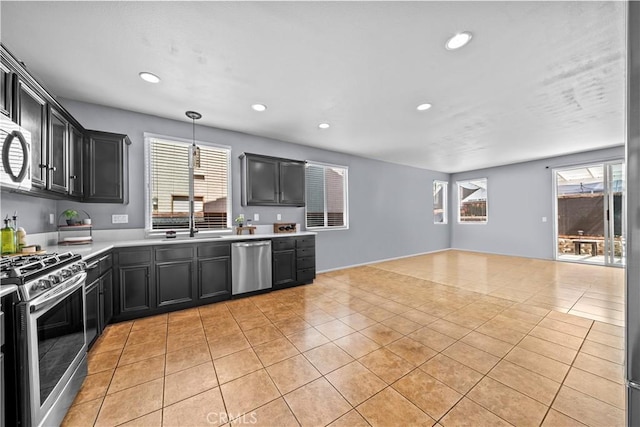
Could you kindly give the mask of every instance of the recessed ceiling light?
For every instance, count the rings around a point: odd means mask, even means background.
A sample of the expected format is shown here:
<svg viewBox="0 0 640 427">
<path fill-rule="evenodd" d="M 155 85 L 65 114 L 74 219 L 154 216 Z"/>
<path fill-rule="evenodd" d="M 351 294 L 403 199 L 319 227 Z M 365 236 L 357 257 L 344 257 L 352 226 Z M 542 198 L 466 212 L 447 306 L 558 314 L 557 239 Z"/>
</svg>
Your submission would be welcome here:
<svg viewBox="0 0 640 427">
<path fill-rule="evenodd" d="M 446 42 L 445 46 L 447 50 L 454 50 L 462 47 L 469 43 L 472 38 L 472 34 L 469 32 L 461 32 L 453 36 Z"/>
<path fill-rule="evenodd" d="M 432 106 L 433 105 L 429 103 L 425 103 L 417 106 L 417 110 L 420 111 L 425 111 L 431 108 Z"/>
<path fill-rule="evenodd" d="M 254 104 L 250 106 L 252 107 L 251 108 L 256 111 L 261 112 L 265 111 L 267 108 L 267 106 L 263 104 Z"/>
<path fill-rule="evenodd" d="M 139 74 L 140 78 L 141 78 L 146 81 L 152 83 L 158 83 L 160 82 L 160 78 L 156 75 L 152 73 L 148 72 L 140 72 Z"/>
<path fill-rule="evenodd" d="M 320 123 L 318 126 L 318 128 L 323 129 L 328 129 L 330 126 L 330 124 L 326 123 Z"/>
</svg>

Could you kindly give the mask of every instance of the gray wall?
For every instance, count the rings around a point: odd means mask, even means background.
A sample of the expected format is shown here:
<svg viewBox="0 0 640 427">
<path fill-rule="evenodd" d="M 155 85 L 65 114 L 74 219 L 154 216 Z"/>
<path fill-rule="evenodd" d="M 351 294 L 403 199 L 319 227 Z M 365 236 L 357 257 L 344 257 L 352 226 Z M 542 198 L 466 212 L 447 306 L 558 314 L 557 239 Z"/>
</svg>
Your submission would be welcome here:
<svg viewBox="0 0 640 427">
<path fill-rule="evenodd" d="M 452 174 L 450 184 L 451 216 L 451 248 L 545 259 L 552 259 L 554 247 L 553 186 L 552 168 L 570 166 L 606 160 L 624 159 L 624 146 L 588 152 L 542 160 L 460 173 Z M 488 178 L 488 224 L 457 224 L 457 200 L 456 181 L 484 177 Z M 547 217 L 547 222 L 542 222 L 542 217 Z"/>
<path fill-rule="evenodd" d="M 29 233 L 36 233 L 47 232 L 56 230 L 56 226 L 49 223 L 49 215 L 54 214 L 57 221 L 57 200 L 39 198 L 17 194 L 6 191 L 2 191 L 0 195 L 0 214 L 3 220 L 8 213 L 11 217 L 17 210 L 18 220 L 18 226 L 24 228 Z"/>
<path fill-rule="evenodd" d="M 448 180 L 447 174 L 387 163 L 210 127 L 197 126 L 196 135 L 197 140 L 232 146 L 232 206 L 234 216 L 240 213 L 251 219 L 256 212 L 260 214 L 259 224 L 275 223 L 277 213 L 282 213 L 282 221 L 304 223 L 304 208 L 249 207 L 243 208 L 240 204 L 240 162 L 238 157 L 243 151 L 289 158 L 325 162 L 349 167 L 349 230 L 319 231 L 317 238 L 317 269 L 325 270 L 390 258 L 449 248 L 449 227 L 432 224 L 432 179 Z M 87 204 L 59 201 L 57 207 L 58 214 L 68 208 L 83 209 L 90 213 L 96 229 L 122 228 L 144 228 L 145 201 L 144 186 L 144 132 L 190 139 L 192 135 L 192 127 L 187 118 L 181 122 L 133 112 L 62 99 L 62 104 L 87 128 L 128 134 L 132 141 L 130 149 L 130 201 L 128 205 L 106 204 Z M 111 214 L 129 214 L 129 223 L 124 225 L 111 225 Z M 22 196 L 21 203 L 36 207 L 40 200 Z"/>
</svg>

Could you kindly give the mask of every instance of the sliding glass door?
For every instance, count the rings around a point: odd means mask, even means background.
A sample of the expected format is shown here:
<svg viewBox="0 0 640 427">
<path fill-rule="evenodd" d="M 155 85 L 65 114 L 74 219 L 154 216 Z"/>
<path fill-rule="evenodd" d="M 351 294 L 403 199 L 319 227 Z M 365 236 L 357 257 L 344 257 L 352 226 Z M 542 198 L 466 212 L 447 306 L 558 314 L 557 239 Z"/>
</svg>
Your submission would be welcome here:
<svg viewBox="0 0 640 427">
<path fill-rule="evenodd" d="M 556 260 L 622 266 L 625 262 L 625 184 L 624 179 L 625 175 L 624 162 L 616 161 L 554 170 L 556 197 Z"/>
</svg>

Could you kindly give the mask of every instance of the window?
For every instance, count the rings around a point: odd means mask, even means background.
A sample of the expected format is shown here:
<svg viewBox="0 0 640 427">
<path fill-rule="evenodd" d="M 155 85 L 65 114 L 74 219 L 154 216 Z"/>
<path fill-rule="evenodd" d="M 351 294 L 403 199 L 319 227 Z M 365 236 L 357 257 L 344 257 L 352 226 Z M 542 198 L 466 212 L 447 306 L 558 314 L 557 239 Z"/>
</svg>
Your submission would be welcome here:
<svg viewBox="0 0 640 427">
<path fill-rule="evenodd" d="M 433 206 L 434 224 L 447 224 L 448 220 L 447 197 L 448 183 L 443 181 L 433 180 Z"/>
<path fill-rule="evenodd" d="M 488 219 L 487 200 L 487 178 L 470 180 L 457 182 L 458 196 L 458 223 L 487 223 Z"/>
<path fill-rule="evenodd" d="M 171 138 L 152 136 L 145 133 L 145 151 L 147 170 L 147 212 L 147 231 L 173 230 L 188 230 L 190 213 L 189 164 L 190 141 Z M 230 152 L 228 148 L 199 143 L 194 156 L 193 180 L 194 184 L 193 194 L 195 225 L 198 230 L 217 230 L 230 228 L 230 181 L 229 177 Z"/>
<path fill-rule="evenodd" d="M 348 228 L 348 200 L 347 193 L 348 185 L 347 181 L 348 167 L 330 165 L 308 162 L 306 168 L 306 229 L 325 229 Z"/>
</svg>

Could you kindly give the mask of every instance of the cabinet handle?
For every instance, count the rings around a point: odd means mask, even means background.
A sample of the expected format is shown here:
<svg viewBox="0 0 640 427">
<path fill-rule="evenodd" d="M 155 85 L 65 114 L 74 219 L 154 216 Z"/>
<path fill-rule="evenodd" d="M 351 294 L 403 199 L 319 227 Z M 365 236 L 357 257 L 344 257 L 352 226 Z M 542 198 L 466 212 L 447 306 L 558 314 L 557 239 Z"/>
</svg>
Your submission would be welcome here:
<svg viewBox="0 0 640 427">
<path fill-rule="evenodd" d="M 55 171 L 58 169 L 54 166 L 48 166 L 48 170 Z"/>
<path fill-rule="evenodd" d="M 71 179 L 77 179 L 77 176 L 76 175 L 72 175 L 68 178 Z"/>
<path fill-rule="evenodd" d="M 43 169 L 47 168 L 47 165 L 43 164 L 39 164 L 39 168 Z"/>
</svg>

